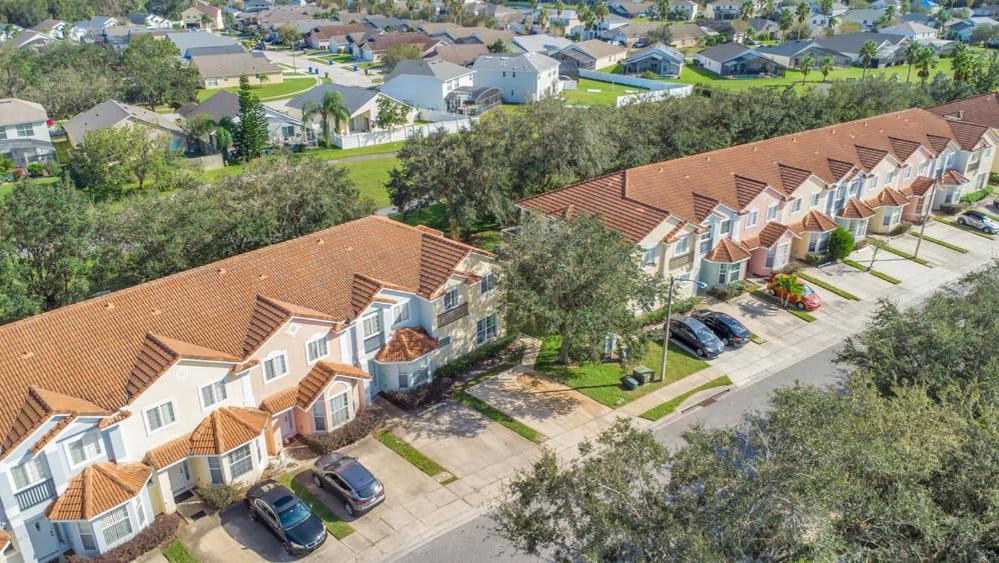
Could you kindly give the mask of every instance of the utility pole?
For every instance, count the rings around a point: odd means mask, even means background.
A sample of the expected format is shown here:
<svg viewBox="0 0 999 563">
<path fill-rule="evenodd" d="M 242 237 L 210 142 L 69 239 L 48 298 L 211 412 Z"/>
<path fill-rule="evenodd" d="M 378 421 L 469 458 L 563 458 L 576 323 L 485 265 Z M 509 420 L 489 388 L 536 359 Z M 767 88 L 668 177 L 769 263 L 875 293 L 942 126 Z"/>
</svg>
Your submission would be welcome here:
<svg viewBox="0 0 999 563">
<path fill-rule="evenodd" d="M 675 278 L 671 275 L 669 281 L 667 296 L 667 303 L 666 314 L 663 327 L 663 338 L 661 364 L 659 377 L 659 381 L 665 381 L 668 351 L 669 335 L 669 326 L 670 322 Z"/>
<path fill-rule="evenodd" d="M 923 217 L 922 223 L 920 227 L 920 234 L 917 238 L 917 244 L 913 255 L 915 259 L 918 258 L 919 253 L 924 234 L 925 228 L 930 216 L 937 183 L 935 180 L 928 194 L 929 203 Z M 926 201 L 922 201 L 923 205 L 926 205 Z"/>
</svg>

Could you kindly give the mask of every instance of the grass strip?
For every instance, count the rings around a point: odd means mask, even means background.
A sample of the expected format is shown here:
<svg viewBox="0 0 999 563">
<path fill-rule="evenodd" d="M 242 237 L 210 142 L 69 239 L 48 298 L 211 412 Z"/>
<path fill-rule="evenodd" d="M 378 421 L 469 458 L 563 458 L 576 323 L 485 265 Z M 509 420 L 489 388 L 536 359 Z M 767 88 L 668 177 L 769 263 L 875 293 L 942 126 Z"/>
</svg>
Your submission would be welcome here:
<svg viewBox="0 0 999 563">
<path fill-rule="evenodd" d="M 805 311 L 799 310 L 795 308 L 785 308 L 781 300 L 761 290 L 755 290 L 749 293 L 753 296 L 777 306 L 791 314 L 807 322 L 813 322 L 817 319 Z"/>
<path fill-rule="evenodd" d="M 163 555 L 170 563 L 198 563 L 199 560 L 192 554 L 190 552 L 185 544 L 180 539 L 176 539 L 161 551 Z"/>
<path fill-rule="evenodd" d="M 970 251 L 964 248 L 936 238 L 912 232 L 910 232 L 911 235 L 926 241 L 955 251 L 964 254 L 968 253 Z"/>
<path fill-rule="evenodd" d="M 688 398 L 696 393 L 704 390 L 733 384 L 728 376 L 721 376 L 689 391 L 671 399 L 641 414 L 640 417 L 648 420 L 655 421 L 673 412 Z"/>
<path fill-rule="evenodd" d="M 994 236 L 960 224 L 955 221 L 937 216 L 933 219 L 939 222 L 953 227 L 973 234 L 990 240 L 994 240 Z"/>
<path fill-rule="evenodd" d="M 751 341 L 759 345 L 763 344 L 767 341 L 755 333 L 751 333 Z"/>
<path fill-rule="evenodd" d="M 859 301 L 862 299 L 853 294 L 832 285 L 822 280 L 798 271 L 797 276 L 818 286 L 834 293 L 846 299 L 855 301 Z"/>
<path fill-rule="evenodd" d="M 540 443 L 546 439 L 544 435 L 522 423 L 462 389 L 455 393 L 456 399 L 462 403 L 529 440 L 536 443 Z"/>
<path fill-rule="evenodd" d="M 446 472 L 446 469 L 405 441 L 401 439 L 389 430 L 385 429 L 375 433 L 374 438 L 402 457 L 421 471 L 432 477 L 442 473 Z"/>
<path fill-rule="evenodd" d="M 843 263 L 862 271 L 865 271 L 872 275 L 895 285 L 901 284 L 902 281 L 882 272 L 872 269 L 870 270 L 865 266 L 851 259 L 843 259 Z"/>
<path fill-rule="evenodd" d="M 926 259 L 919 258 L 907 252 L 891 246 L 881 241 L 876 241 L 871 238 L 871 244 L 882 250 L 915 262 L 927 267 L 932 267 Z"/>
<path fill-rule="evenodd" d="M 299 482 L 294 479 L 294 475 L 289 473 L 277 477 L 278 481 L 287 487 L 321 519 L 329 532 L 338 539 L 342 540 L 354 532 L 353 527 L 341 519 L 315 495 Z"/>
</svg>

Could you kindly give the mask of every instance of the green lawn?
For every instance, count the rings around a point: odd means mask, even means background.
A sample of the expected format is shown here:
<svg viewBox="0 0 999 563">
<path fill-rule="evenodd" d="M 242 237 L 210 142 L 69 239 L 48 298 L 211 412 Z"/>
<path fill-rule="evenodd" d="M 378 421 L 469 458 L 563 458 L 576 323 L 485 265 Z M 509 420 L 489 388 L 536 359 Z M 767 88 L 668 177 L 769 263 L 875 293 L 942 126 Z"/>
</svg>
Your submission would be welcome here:
<svg viewBox="0 0 999 563">
<path fill-rule="evenodd" d="M 668 367 L 665 380 L 643 385 L 632 391 L 625 390 L 620 383 L 620 378 L 631 370 L 625 371 L 619 363 L 585 363 L 568 367 L 557 364 L 561 337 L 551 336 L 545 338 L 535 366 L 537 370 L 605 405 L 616 408 L 631 401 L 707 367 L 707 363 L 685 351 L 673 343 L 669 345 Z M 657 342 L 650 342 L 647 352 L 639 363 L 650 368 L 658 375 L 661 365 L 662 346 Z"/>
<path fill-rule="evenodd" d="M 388 429 L 376 432 L 373 437 L 412 464 L 421 471 L 432 477 L 440 474 L 446 472 L 446 469 L 408 443 L 398 437 Z"/>
<path fill-rule="evenodd" d="M 897 248 L 891 246 L 884 242 L 873 239 L 869 239 L 871 244 L 879 249 L 912 261 L 927 267 L 932 267 L 927 260 L 917 257 L 912 254 Z"/>
<path fill-rule="evenodd" d="M 616 105 L 616 101 L 619 96 L 647 91 L 641 88 L 587 79 L 579 79 L 576 90 L 563 90 L 567 104 L 574 105 Z M 587 89 L 600 90 L 596 92 L 588 92 Z"/>
<path fill-rule="evenodd" d="M 915 237 L 926 241 L 949 249 L 960 253 L 965 254 L 970 251 L 967 249 L 943 240 L 913 232 L 908 233 Z"/>
<path fill-rule="evenodd" d="M 721 376 L 659 405 L 640 415 L 640 417 L 648 420 L 655 421 L 671 413 L 688 398 L 696 393 L 704 390 L 734 384 L 728 376 Z"/>
<path fill-rule="evenodd" d="M 165 548 L 162 551 L 163 556 L 171 563 L 197 563 L 198 559 L 192 555 L 184 543 L 180 539 L 176 539 Z"/>
<path fill-rule="evenodd" d="M 843 260 L 844 263 L 854 268 L 862 271 L 866 271 L 872 275 L 895 285 L 902 284 L 901 280 L 900 280 L 882 272 L 875 270 L 868 270 L 866 265 L 863 265 L 851 259 L 848 258 Z"/>
<path fill-rule="evenodd" d="M 526 425 L 478 398 L 463 389 L 460 389 L 455 392 L 455 397 L 458 401 L 507 428 L 513 431 L 532 442 L 539 443 L 543 442 L 547 437 L 536 430 Z"/>
<path fill-rule="evenodd" d="M 353 59 L 352 55 L 344 53 L 339 53 L 341 54 L 322 55 L 311 57 L 307 60 L 317 63 L 321 63 L 330 64 L 330 60 L 334 64 L 341 63 L 339 64 L 348 63 Z"/>
<path fill-rule="evenodd" d="M 389 179 L 389 172 L 398 164 L 398 159 L 394 157 L 386 157 L 345 163 L 340 165 L 349 170 L 351 177 L 358 186 L 362 194 L 372 198 L 377 208 L 382 208 L 391 205 L 388 193 L 385 187 Z"/>
<path fill-rule="evenodd" d="M 295 480 L 293 474 L 288 473 L 277 477 L 278 481 L 287 487 L 304 503 L 309 507 L 311 511 L 323 521 L 326 528 L 334 537 L 341 540 L 353 533 L 354 529 L 346 522 L 342 520 L 333 512 L 315 495 L 299 482 Z"/>
<path fill-rule="evenodd" d="M 303 77 L 299 78 L 288 78 L 279 83 L 266 83 L 261 86 L 256 86 L 252 87 L 252 91 L 260 98 L 264 100 L 277 98 L 286 96 L 290 96 L 301 91 L 307 90 L 315 84 L 315 79 L 310 77 Z M 200 89 L 197 94 L 197 101 L 201 102 L 223 89 Z M 238 87 L 223 88 L 233 93 L 238 92 Z"/>
<path fill-rule="evenodd" d="M 337 148 L 329 149 L 310 149 L 303 153 L 304 156 L 311 158 L 317 158 L 325 160 L 330 160 L 365 155 L 393 153 L 401 150 L 404 144 L 403 140 L 398 142 L 394 142 L 351 149 L 341 149 Z"/>
</svg>

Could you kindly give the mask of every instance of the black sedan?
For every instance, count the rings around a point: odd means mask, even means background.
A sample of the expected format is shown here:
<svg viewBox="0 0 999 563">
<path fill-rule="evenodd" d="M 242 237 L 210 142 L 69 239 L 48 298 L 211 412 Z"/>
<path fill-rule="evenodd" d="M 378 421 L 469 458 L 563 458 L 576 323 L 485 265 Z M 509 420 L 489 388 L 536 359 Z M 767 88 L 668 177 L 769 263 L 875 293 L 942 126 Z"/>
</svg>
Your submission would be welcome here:
<svg viewBox="0 0 999 563">
<path fill-rule="evenodd" d="M 700 310 L 692 313 L 692 317 L 698 320 L 710 329 L 724 342 L 729 345 L 737 348 L 742 346 L 751 340 L 751 333 L 744 325 L 734 318 L 724 313 L 707 310 Z"/>
<path fill-rule="evenodd" d="M 322 520 L 311 512 L 309 508 L 288 489 L 274 480 L 266 480 L 255 485 L 247 492 L 246 499 L 251 519 L 263 523 L 281 542 L 285 550 L 291 555 L 305 555 L 319 548 L 327 538 L 327 531 Z"/>
<path fill-rule="evenodd" d="M 670 329 L 671 337 L 693 350 L 698 356 L 709 359 L 717 358 L 724 349 L 724 345 L 714 333 L 702 322 L 692 317 L 684 316 L 670 320 Z"/>
</svg>

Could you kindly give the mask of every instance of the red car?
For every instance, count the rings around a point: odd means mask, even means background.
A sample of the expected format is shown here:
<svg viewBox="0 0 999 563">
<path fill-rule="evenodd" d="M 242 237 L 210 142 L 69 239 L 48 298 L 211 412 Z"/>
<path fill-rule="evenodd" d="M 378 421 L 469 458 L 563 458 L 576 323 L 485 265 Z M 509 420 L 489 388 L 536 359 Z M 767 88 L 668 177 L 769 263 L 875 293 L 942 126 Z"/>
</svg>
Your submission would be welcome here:
<svg viewBox="0 0 999 563">
<path fill-rule="evenodd" d="M 798 280 L 798 285 L 802 287 L 801 296 L 787 295 L 784 290 L 774 286 L 774 282 L 777 276 L 773 276 L 770 280 L 767 285 L 769 293 L 784 302 L 785 298 L 789 304 L 791 304 L 801 310 L 811 311 L 821 307 L 821 300 L 819 295 L 808 285 Z"/>
</svg>

